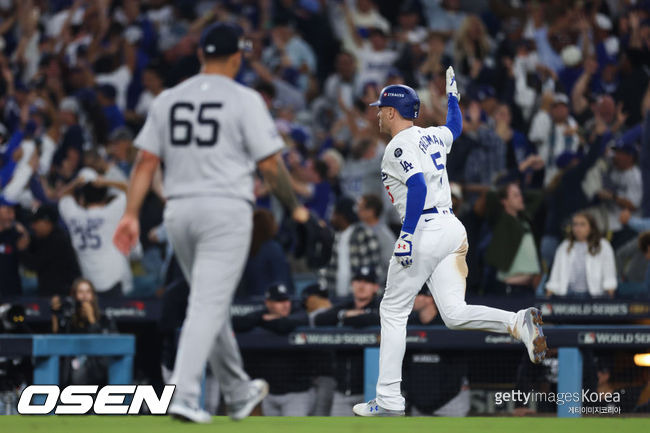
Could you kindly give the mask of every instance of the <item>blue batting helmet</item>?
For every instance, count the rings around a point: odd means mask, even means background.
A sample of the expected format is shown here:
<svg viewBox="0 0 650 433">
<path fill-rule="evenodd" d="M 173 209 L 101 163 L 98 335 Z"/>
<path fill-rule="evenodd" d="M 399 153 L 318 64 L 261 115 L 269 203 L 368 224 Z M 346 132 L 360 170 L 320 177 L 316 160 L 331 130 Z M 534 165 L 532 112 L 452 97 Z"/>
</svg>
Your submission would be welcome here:
<svg viewBox="0 0 650 433">
<path fill-rule="evenodd" d="M 369 105 L 381 107 L 384 106 L 389 106 L 395 108 L 405 119 L 414 119 L 418 117 L 420 105 L 420 100 L 415 91 L 410 87 L 403 85 L 391 85 L 382 89 L 379 100 Z"/>
</svg>

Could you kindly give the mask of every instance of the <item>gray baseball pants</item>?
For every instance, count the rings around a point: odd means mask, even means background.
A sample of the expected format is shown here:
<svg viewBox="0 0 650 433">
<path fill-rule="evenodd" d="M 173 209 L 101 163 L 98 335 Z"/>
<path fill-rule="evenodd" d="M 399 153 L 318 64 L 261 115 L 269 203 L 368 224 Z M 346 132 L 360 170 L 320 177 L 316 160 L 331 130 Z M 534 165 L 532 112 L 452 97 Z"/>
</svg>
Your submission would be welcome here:
<svg viewBox="0 0 650 433">
<path fill-rule="evenodd" d="M 250 378 L 243 369 L 241 355 L 231 326 L 230 309 L 232 299 L 247 259 L 252 229 L 252 206 L 244 200 L 210 196 L 172 199 L 167 202 L 164 217 L 165 226 L 179 264 L 190 285 L 187 313 L 181 330 L 174 370 L 170 383 L 177 385 L 174 397 L 198 405 L 202 376 L 208 360 L 213 373 L 218 380 L 227 404 L 245 398 Z"/>
</svg>

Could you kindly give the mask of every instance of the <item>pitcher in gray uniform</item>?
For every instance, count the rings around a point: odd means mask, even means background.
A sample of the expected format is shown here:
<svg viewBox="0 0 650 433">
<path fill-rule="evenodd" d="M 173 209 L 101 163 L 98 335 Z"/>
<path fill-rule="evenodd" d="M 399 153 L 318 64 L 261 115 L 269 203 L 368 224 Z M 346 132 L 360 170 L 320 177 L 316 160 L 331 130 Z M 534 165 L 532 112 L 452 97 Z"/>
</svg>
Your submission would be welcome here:
<svg viewBox="0 0 650 433">
<path fill-rule="evenodd" d="M 278 153 L 284 145 L 260 94 L 233 81 L 242 62 L 242 50 L 247 46 L 240 29 L 229 24 L 215 23 L 203 32 L 198 53 L 202 66 L 201 73 L 156 96 L 146 121 L 135 142 L 139 152 L 130 181 L 126 211 L 115 233 L 114 242 L 122 252 L 127 253 L 137 241 L 139 233 L 138 216 L 142 202 L 160 162 L 164 163 L 164 188 L 167 201 L 164 222 L 180 266 L 191 286 L 186 317 L 181 331 L 173 375 L 170 382 L 177 385 L 169 412 L 172 416 L 194 422 L 209 423 L 212 417 L 199 407 L 200 383 L 207 360 L 220 383 L 230 417 L 236 420 L 246 417 L 268 392 L 268 384 L 262 380 L 251 380 L 243 370 L 241 356 L 230 325 L 229 308 L 248 255 L 252 227 L 254 170 L 257 166 L 274 193 L 297 222 L 305 222 L 309 217 L 308 211 L 298 204 L 292 191 L 288 173 Z"/>
</svg>

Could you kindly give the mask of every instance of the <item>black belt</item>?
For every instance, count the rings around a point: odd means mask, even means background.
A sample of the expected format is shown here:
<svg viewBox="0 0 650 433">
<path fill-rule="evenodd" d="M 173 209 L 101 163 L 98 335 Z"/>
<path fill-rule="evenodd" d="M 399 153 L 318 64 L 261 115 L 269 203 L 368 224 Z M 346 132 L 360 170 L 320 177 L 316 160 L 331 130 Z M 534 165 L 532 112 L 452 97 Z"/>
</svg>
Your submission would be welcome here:
<svg viewBox="0 0 650 433">
<path fill-rule="evenodd" d="M 426 209 L 422 211 L 422 214 L 438 214 L 440 213 L 438 209 L 435 207 L 431 207 L 433 208 Z M 449 208 L 449 211 L 452 215 L 453 213 L 453 212 L 452 208 Z"/>
</svg>

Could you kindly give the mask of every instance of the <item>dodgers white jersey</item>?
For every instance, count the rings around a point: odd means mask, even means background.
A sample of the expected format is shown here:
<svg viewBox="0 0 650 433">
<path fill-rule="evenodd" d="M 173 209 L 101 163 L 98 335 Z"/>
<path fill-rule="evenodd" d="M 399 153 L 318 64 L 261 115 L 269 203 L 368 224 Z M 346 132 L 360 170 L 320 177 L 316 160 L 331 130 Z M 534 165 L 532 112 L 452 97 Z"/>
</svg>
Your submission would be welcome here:
<svg viewBox="0 0 650 433">
<path fill-rule="evenodd" d="M 83 276 L 91 281 L 99 293 L 108 290 L 121 281 L 123 293 L 129 293 L 132 289 L 132 277 L 128 258 L 121 254 L 112 241 L 113 235 L 120 219 L 126 208 L 126 195 L 120 191 L 113 200 L 104 206 L 85 208 L 79 205 L 72 196 L 65 196 L 59 202 L 59 211 L 62 218 L 69 230 L 73 246 L 75 250 Z"/>
<path fill-rule="evenodd" d="M 385 150 L 381 165 L 382 171 L 382 181 L 387 192 L 402 219 L 405 218 L 407 193 L 406 181 L 413 175 L 422 172 L 427 188 L 424 210 L 434 207 L 448 208 L 452 206 L 450 189 L 446 169 L 447 154 L 451 151 L 453 136 L 450 130 L 446 126 L 424 128 L 413 126 L 401 131 L 392 138 Z"/>
<path fill-rule="evenodd" d="M 209 74 L 199 74 L 163 92 L 154 99 L 146 121 L 135 141 L 135 146 L 158 156 L 164 162 L 164 190 L 167 198 L 214 195 L 255 201 L 253 192 L 255 163 L 279 151 L 284 144 L 261 96 L 257 92 L 221 75 Z"/>
</svg>

